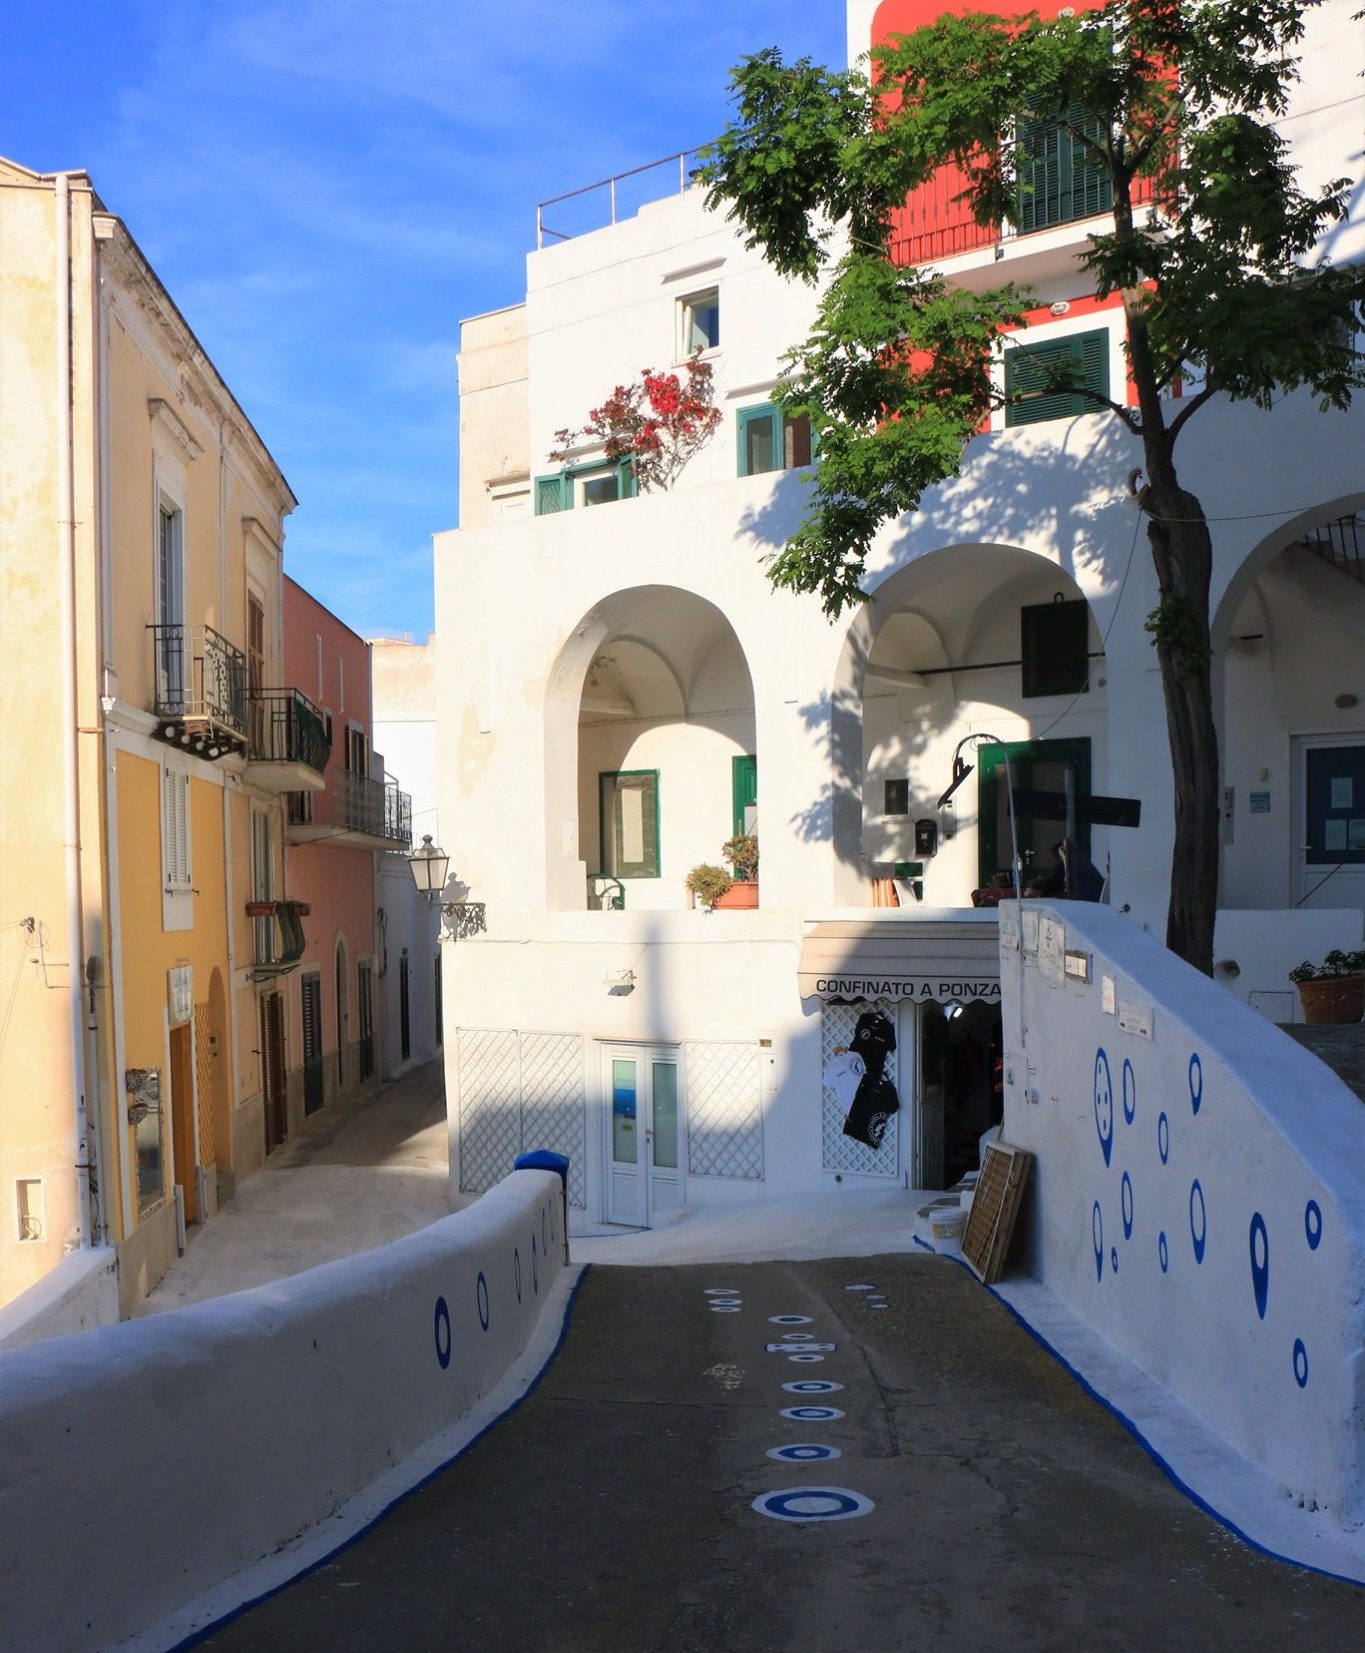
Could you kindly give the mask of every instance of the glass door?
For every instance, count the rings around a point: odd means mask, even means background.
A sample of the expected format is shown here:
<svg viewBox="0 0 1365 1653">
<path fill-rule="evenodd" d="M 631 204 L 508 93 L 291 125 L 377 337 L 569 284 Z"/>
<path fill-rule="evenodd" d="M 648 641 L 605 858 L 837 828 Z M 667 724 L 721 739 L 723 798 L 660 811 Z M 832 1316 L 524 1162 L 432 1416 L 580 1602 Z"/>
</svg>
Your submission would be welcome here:
<svg viewBox="0 0 1365 1653">
<path fill-rule="evenodd" d="M 681 1145 L 681 1091 L 677 1053 L 672 1049 L 608 1046 L 603 1054 L 608 1137 L 607 1156 L 606 1220 L 638 1227 L 651 1227 L 656 1212 L 683 1204 L 684 1196 Z"/>
<path fill-rule="evenodd" d="M 1365 905 L 1365 741 L 1308 736 L 1298 741 L 1298 789 L 1297 888 L 1293 894 L 1296 905 L 1318 908 L 1347 908 Z"/>
</svg>

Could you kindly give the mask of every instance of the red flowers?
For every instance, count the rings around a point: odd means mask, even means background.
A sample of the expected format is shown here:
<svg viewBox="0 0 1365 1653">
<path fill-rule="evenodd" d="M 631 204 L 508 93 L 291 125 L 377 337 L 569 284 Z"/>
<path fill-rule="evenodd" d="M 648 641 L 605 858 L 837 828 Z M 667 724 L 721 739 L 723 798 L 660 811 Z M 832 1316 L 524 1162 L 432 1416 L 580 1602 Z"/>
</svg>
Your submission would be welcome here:
<svg viewBox="0 0 1365 1653">
<path fill-rule="evenodd" d="M 637 385 L 617 385 L 603 404 L 590 410 L 587 422 L 581 431 L 566 429 L 556 432 L 557 445 L 549 457 L 562 464 L 585 438 L 601 440 L 606 459 L 629 459 L 640 492 L 656 487 L 667 489 L 696 451 L 706 442 L 722 418 L 715 406 L 711 367 L 697 353 L 684 365 L 685 381 L 675 373 L 657 374 L 645 368 Z"/>
</svg>

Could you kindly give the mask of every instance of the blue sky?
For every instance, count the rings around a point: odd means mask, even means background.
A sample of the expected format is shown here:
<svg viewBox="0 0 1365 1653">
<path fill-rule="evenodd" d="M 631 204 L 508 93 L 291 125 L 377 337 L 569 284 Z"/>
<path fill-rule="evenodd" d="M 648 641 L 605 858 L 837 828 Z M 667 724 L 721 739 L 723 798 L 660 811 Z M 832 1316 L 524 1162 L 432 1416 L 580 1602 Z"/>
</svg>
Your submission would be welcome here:
<svg viewBox="0 0 1365 1653">
<path fill-rule="evenodd" d="M 728 67 L 769 43 L 837 65 L 845 54 L 843 0 L 669 0 L 559 0 L 0 0 L 0 153 L 38 171 L 85 167 L 107 206 L 124 219 L 275 456 L 302 503 L 287 524 L 287 570 L 357 630 L 425 633 L 433 623 L 430 534 L 457 523 L 457 354 L 459 318 L 520 300 L 538 201 L 708 139 L 726 123 Z"/>
</svg>

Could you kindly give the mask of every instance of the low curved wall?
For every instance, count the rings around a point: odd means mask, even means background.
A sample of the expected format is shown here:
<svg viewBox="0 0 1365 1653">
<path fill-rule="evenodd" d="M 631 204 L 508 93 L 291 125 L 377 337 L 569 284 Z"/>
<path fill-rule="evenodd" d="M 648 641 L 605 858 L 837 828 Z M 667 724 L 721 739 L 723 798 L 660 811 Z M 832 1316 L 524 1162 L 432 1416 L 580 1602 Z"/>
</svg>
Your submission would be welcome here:
<svg viewBox="0 0 1365 1653">
<path fill-rule="evenodd" d="M 301 1534 L 458 1419 L 497 1383 L 524 1349 L 565 1263 L 562 1184 L 552 1171 L 517 1170 L 471 1207 L 387 1246 L 232 1296 L 0 1355 L 0 1592 L 5 1644 L 58 1652 L 109 1647 Z"/>
<path fill-rule="evenodd" d="M 1018 908 L 1001 909 L 1006 1089 L 1004 1137 L 1037 1155 L 1025 1212 L 1024 1266 L 1113 1345 L 1193 1409 L 1216 1433 L 1272 1476 L 1302 1507 L 1326 1509 L 1349 1532 L 1365 1523 L 1365 1108 L 1317 1058 L 1124 918 L 1092 904 L 1026 905 L 1021 969 Z"/>
</svg>

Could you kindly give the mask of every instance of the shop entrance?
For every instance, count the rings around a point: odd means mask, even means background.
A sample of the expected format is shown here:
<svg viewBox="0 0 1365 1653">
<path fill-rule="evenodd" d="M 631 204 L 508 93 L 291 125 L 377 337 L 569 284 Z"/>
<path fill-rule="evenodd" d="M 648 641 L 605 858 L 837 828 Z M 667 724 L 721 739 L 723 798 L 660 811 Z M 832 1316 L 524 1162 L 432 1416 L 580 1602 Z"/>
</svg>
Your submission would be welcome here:
<svg viewBox="0 0 1365 1653">
<path fill-rule="evenodd" d="M 680 1146 L 680 1081 L 677 1049 L 611 1045 L 603 1050 L 603 1072 L 609 1137 L 607 1159 L 606 1221 L 645 1228 L 651 1227 L 655 1212 L 684 1203 Z"/>
<path fill-rule="evenodd" d="M 980 1168 L 980 1138 L 1003 1118 L 1002 1018 L 999 1001 L 973 1000 L 963 1003 L 924 1003 L 914 1007 L 918 1018 L 918 1083 L 914 1117 L 914 1186 L 937 1191 L 955 1186 L 965 1172 Z"/>
</svg>

